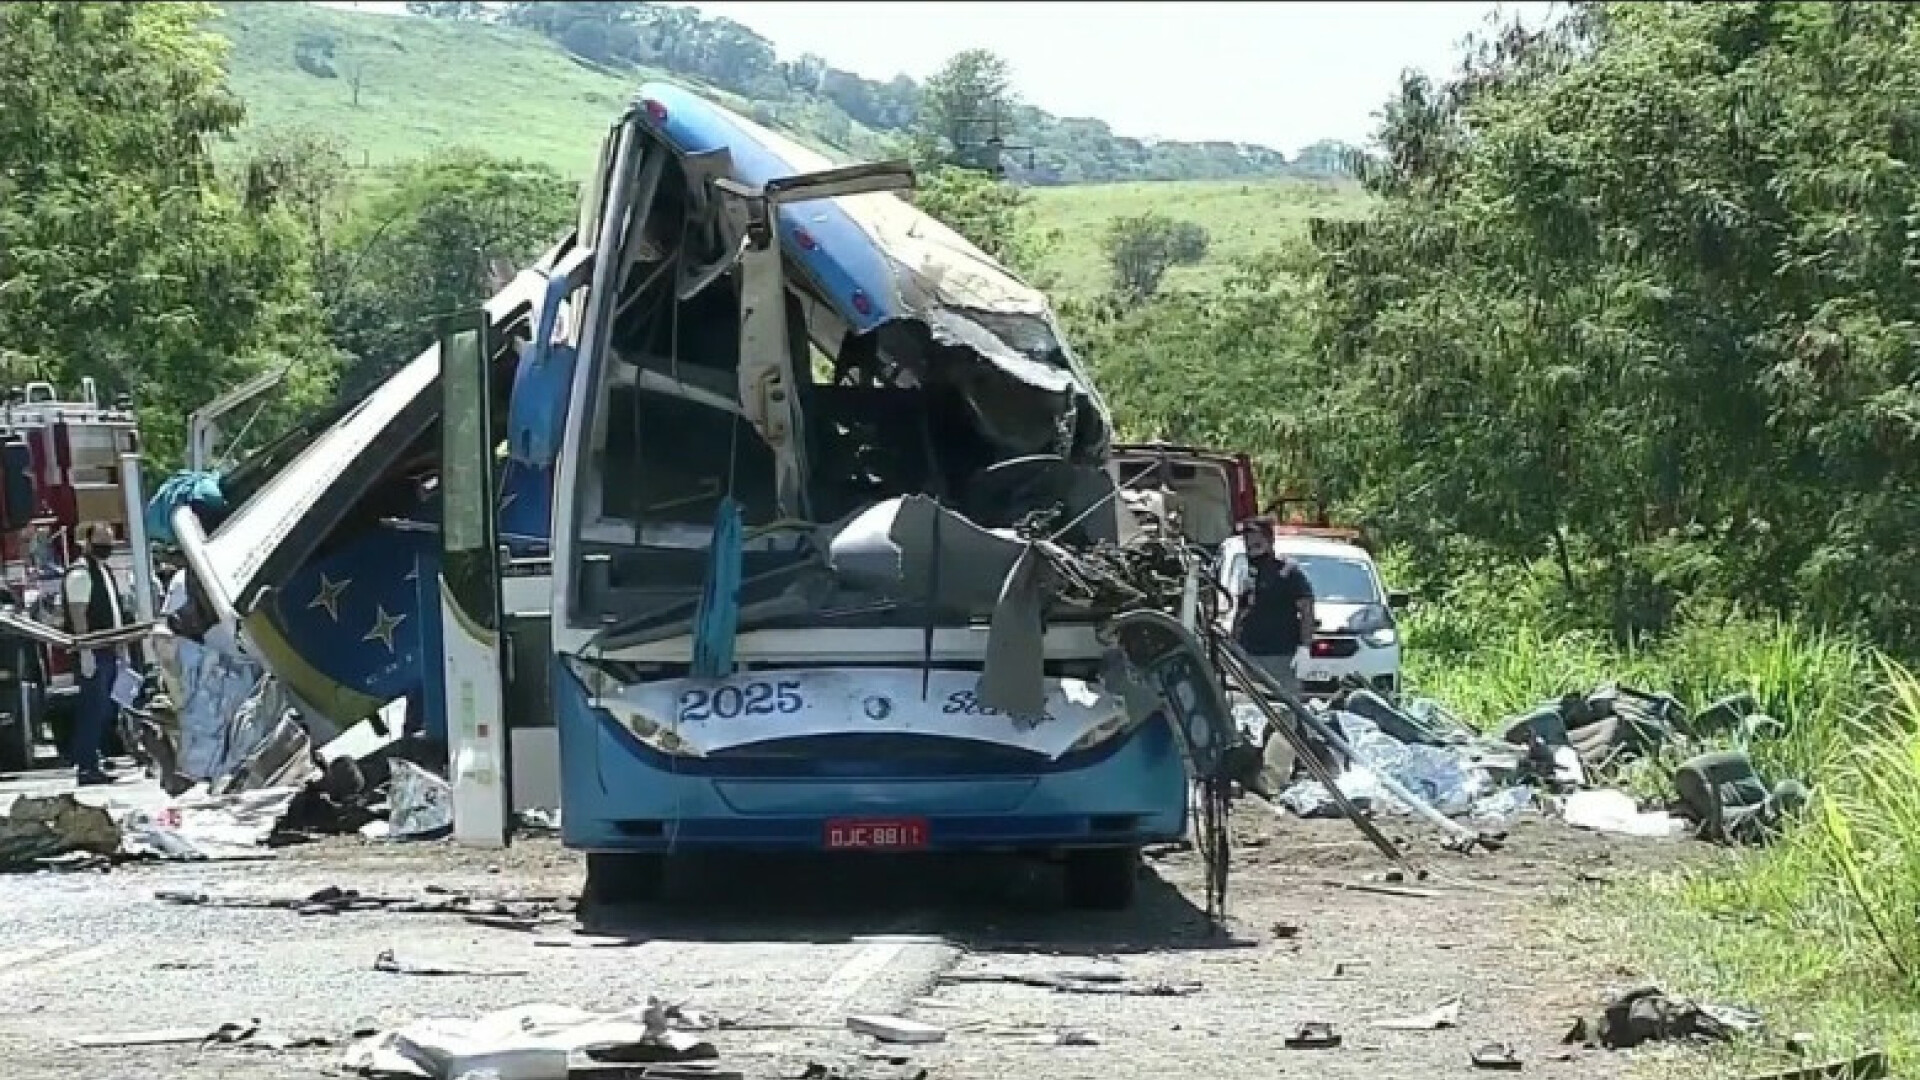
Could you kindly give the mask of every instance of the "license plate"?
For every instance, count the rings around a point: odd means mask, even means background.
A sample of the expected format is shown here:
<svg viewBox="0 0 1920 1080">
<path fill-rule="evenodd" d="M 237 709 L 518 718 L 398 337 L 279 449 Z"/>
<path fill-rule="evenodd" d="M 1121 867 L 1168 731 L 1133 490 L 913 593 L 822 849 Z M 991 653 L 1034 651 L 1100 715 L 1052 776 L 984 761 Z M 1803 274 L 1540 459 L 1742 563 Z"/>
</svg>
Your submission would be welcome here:
<svg viewBox="0 0 1920 1080">
<path fill-rule="evenodd" d="M 1333 681 L 1333 677 L 1329 672 L 1322 670 L 1309 670 L 1301 677 L 1304 682 L 1326 682 Z"/>
<path fill-rule="evenodd" d="M 922 848 L 927 844 L 927 826 L 923 819 L 909 818 L 905 819 L 841 819 L 827 822 L 825 829 L 825 847 L 830 850 L 902 850 Z"/>
</svg>

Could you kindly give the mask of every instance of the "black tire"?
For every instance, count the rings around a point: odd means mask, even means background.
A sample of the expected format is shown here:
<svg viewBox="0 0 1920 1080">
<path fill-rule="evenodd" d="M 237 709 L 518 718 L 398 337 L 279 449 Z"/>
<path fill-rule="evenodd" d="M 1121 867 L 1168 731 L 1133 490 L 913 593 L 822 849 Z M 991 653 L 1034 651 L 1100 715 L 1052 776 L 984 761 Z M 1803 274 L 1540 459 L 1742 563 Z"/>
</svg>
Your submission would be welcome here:
<svg viewBox="0 0 1920 1080">
<path fill-rule="evenodd" d="M 31 715 L 22 716 L 15 714 L 0 722 L 0 774 L 31 771 L 36 763 L 35 746 L 35 723 Z"/>
<path fill-rule="evenodd" d="M 665 893 L 667 859 L 664 855 L 636 853 L 588 853 L 587 858 L 587 872 L 583 899 L 589 907 L 623 906 L 658 901 Z"/>
<path fill-rule="evenodd" d="M 1067 905 L 1073 910 L 1122 911 L 1131 907 L 1136 894 L 1140 867 L 1140 853 L 1138 847 L 1077 850 L 1067 854 L 1065 865 L 1065 888 Z"/>
</svg>

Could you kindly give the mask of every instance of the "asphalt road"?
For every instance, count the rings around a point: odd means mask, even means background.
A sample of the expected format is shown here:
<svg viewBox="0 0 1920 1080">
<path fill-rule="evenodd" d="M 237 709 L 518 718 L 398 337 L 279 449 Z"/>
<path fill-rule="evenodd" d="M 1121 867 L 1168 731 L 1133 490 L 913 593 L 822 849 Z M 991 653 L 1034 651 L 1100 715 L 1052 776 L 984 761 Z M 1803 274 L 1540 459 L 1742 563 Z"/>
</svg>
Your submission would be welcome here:
<svg viewBox="0 0 1920 1080">
<path fill-rule="evenodd" d="M 1050 1077 L 1129 1078 L 1222 1070 L 1249 1075 L 1473 1077 L 1470 1050 L 1492 1039 L 1514 1042 L 1534 1076 L 1617 1076 L 1625 1063 L 1602 1053 L 1569 1054 L 1557 1045 L 1571 1015 L 1598 1002 L 1612 973 L 1543 930 L 1549 898 L 1621 854 L 1619 844 L 1538 822 L 1518 830 L 1508 853 L 1455 862 L 1449 872 L 1496 889 L 1440 888 L 1428 899 L 1344 891 L 1328 881 L 1357 882 L 1385 868 L 1345 822 L 1296 822 L 1251 809 L 1237 813 L 1232 937 L 1219 935 L 1194 906 L 1200 867 L 1189 853 L 1155 859 L 1133 912 L 1098 916 L 1062 910 L 1056 873 L 1033 864 L 756 860 L 699 867 L 667 907 L 621 913 L 585 929 L 565 911 L 533 930 L 490 929 L 453 915 L 370 911 L 325 915 L 161 903 L 158 890 L 294 897 L 332 886 L 388 895 L 572 896 L 583 877 L 579 860 L 550 840 L 525 841 L 504 852 L 348 840 L 281 849 L 270 862 L 128 865 L 108 871 L 0 875 L 0 1079 L 62 1077 L 271 1080 L 333 1075 L 352 1031 L 541 1002 L 608 1010 L 634 1008 L 653 995 L 719 1016 L 730 1026 L 713 1036 L 725 1063 L 751 1077 L 798 1077 L 814 1062 L 851 1077 Z M 277 1051 L 254 1046 L 80 1047 L 75 1041 L 118 1032 L 254 1021 L 285 1038 L 323 1037 L 334 1045 Z M 1092 970 L 1132 981 L 1196 984 L 1191 995 L 1166 997 L 1065 993 L 1010 981 L 952 982 L 941 976 L 1082 973 Z M 886 1048 L 845 1028 L 857 1013 L 899 1014 L 947 1028 L 947 1041 L 928 1048 Z M 1459 1030 L 1377 1031 L 1373 1019 L 1422 1012 L 1456 994 L 1466 1000 Z M 525 974 L 427 977 L 376 971 L 375 958 L 390 949 L 402 960 L 504 969 Z M 1343 1048 L 1317 1051 L 1285 1048 L 1300 1022 L 1326 1019 L 1347 1035 Z M 1449 858 L 1403 821 L 1390 826 L 1431 862 Z"/>
</svg>

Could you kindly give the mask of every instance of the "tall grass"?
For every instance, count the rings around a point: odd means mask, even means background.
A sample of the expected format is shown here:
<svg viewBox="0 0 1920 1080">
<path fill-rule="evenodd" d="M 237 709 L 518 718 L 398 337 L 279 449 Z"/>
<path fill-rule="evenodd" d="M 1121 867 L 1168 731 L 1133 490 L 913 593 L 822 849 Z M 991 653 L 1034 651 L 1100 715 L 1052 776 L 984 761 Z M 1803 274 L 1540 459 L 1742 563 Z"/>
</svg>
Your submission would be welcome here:
<svg viewBox="0 0 1920 1080">
<path fill-rule="evenodd" d="M 1411 691 L 1438 699 L 1463 718 L 1486 727 L 1566 692 L 1589 690 L 1606 681 L 1672 694 L 1695 712 L 1717 698 L 1745 690 L 1782 727 L 1747 746 L 1766 781 L 1795 777 L 1813 789 L 1814 798 L 1776 843 L 1616 886 L 1614 896 L 1583 908 L 1593 919 L 1609 919 L 1622 952 L 1687 992 L 1737 998 L 1787 1014 L 1797 1030 L 1815 1030 L 1836 1054 L 1866 1038 L 1879 1039 L 1895 1056 L 1896 1073 L 1920 1064 L 1920 683 L 1910 671 L 1861 644 L 1772 619 L 1757 619 L 1702 604 L 1665 637 L 1624 646 L 1579 624 L 1531 571 L 1515 571 L 1497 583 L 1420 605 L 1403 623 Z M 1640 793 L 1671 796 L 1670 770 L 1683 755 L 1712 747 L 1698 743 L 1676 749 L 1632 781 Z"/>
</svg>

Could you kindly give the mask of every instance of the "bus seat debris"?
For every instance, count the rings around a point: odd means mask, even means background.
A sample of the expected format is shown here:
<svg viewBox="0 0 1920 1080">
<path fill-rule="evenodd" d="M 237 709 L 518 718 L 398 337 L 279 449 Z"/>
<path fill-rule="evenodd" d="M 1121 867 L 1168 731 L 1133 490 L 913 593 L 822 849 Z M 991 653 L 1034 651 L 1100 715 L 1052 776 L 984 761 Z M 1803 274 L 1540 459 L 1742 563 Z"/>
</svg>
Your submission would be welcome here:
<svg viewBox="0 0 1920 1080">
<path fill-rule="evenodd" d="M 693 1033 L 705 1029 L 689 1023 L 683 1010 L 654 998 L 643 1006 L 612 1013 L 595 1013 L 559 1005 L 530 1004 L 465 1018 L 442 1017 L 419 1020 L 357 1040 L 341 1056 L 341 1066 L 349 1072 L 385 1080 L 420 1077 L 441 1080 L 484 1074 L 503 1080 L 562 1080 L 597 1063 L 631 1063 L 709 1061 L 720 1057 L 715 1044 Z"/>
</svg>

